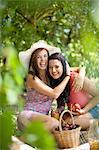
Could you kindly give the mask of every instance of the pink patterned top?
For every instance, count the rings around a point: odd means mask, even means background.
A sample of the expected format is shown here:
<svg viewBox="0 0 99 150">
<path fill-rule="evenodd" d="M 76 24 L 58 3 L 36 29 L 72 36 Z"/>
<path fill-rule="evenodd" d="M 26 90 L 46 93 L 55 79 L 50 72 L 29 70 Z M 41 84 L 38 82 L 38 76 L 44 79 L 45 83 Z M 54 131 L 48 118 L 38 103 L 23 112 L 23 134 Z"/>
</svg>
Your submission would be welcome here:
<svg viewBox="0 0 99 150">
<path fill-rule="evenodd" d="M 52 102 L 51 98 L 47 96 L 40 93 L 34 89 L 27 89 L 27 95 L 28 99 L 26 100 L 25 109 L 26 110 L 30 110 L 44 114 L 48 114 L 49 111 L 51 107 Z"/>
</svg>

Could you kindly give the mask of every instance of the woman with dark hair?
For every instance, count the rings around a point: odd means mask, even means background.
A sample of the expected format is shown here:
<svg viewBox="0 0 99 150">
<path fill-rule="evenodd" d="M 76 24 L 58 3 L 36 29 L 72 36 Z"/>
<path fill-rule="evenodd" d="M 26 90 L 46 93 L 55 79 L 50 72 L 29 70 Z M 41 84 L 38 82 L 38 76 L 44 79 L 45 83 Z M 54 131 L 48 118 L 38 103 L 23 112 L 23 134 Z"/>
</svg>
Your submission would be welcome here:
<svg viewBox="0 0 99 150">
<path fill-rule="evenodd" d="M 20 130 L 23 130 L 25 126 L 26 127 L 28 123 L 35 120 L 39 120 L 43 122 L 46 128 L 50 131 L 57 127 L 59 122 L 56 119 L 49 116 L 48 115 L 53 99 L 58 98 L 64 89 L 70 77 L 68 76 L 64 77 L 64 80 L 57 86 L 54 87 L 56 88 L 52 88 L 49 86 L 50 84 L 48 77 L 46 73 L 47 70 L 48 60 L 49 53 L 53 53 L 60 50 L 59 48 L 49 45 L 45 42 L 46 41 L 41 40 L 32 45 L 31 48 L 26 51 L 23 51 L 19 53 L 19 58 L 21 62 L 28 71 L 28 74 L 26 79 L 26 83 L 27 99 L 25 102 L 24 110 L 21 112 L 20 113 L 18 117 L 18 125 Z"/>
<path fill-rule="evenodd" d="M 58 98 L 57 100 L 58 104 L 58 107 L 62 106 L 60 105 L 65 105 L 65 103 L 71 103 L 71 99 L 72 100 L 72 104 L 74 99 L 76 104 L 76 102 L 75 96 L 80 100 L 78 101 L 77 99 L 77 104 L 78 102 L 80 106 L 81 105 L 81 109 L 77 109 L 76 116 L 74 117 L 75 121 L 75 123 L 79 125 L 84 129 L 86 129 L 90 124 L 90 119 L 94 118 L 98 118 L 99 120 L 99 91 L 96 87 L 94 83 L 86 77 L 84 79 L 82 90 L 78 91 L 79 92 L 74 92 L 71 83 L 73 83 L 74 82 L 70 80 L 74 80 L 74 77 L 78 75 L 78 73 L 71 73 L 70 75 L 70 79 L 69 83 L 71 84 L 67 84 L 66 87 L 62 93 Z M 63 54 L 57 53 L 55 53 L 50 56 L 49 55 L 48 68 L 48 72 L 51 84 L 54 87 L 57 83 L 57 85 L 64 79 L 64 75 L 66 75 L 66 65 L 65 58 L 61 55 Z M 90 96 L 88 97 L 86 99 L 86 96 Z M 84 104 L 83 101 L 84 101 L 85 101 Z M 62 101 L 61 103 L 59 102 Z M 69 90 L 70 88 L 70 92 Z M 83 104 L 82 106 L 82 102 Z"/>
<path fill-rule="evenodd" d="M 53 88 L 61 83 L 61 81 L 66 77 L 64 76 L 68 76 L 67 67 L 68 69 L 68 64 L 67 64 L 65 59 L 64 56 L 59 53 L 54 53 L 56 54 L 51 54 L 53 55 L 49 56 L 49 61 L 52 60 L 58 60 L 62 63 L 63 69 L 62 75 L 58 78 L 54 79 L 50 74 L 49 72 L 48 75 L 48 76 L 50 80 L 51 87 Z M 68 83 L 65 88 L 64 90 L 57 99 L 57 108 L 60 108 L 62 106 L 66 106 L 66 103 L 70 102 L 69 101 L 69 97 L 70 91 L 69 80 Z M 51 68 L 51 65 L 50 67 L 48 63 L 48 70 L 52 69 Z M 56 67 L 58 67 L 57 65 Z"/>
</svg>

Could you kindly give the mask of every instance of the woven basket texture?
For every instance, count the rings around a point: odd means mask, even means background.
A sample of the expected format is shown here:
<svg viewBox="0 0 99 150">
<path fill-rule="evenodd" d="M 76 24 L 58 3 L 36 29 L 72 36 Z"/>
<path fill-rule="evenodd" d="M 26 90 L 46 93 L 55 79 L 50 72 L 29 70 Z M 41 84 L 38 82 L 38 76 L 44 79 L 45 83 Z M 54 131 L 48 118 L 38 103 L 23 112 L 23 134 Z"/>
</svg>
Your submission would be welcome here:
<svg viewBox="0 0 99 150">
<path fill-rule="evenodd" d="M 67 110 L 64 110 L 60 116 L 59 123 L 59 131 L 55 130 L 54 131 L 53 133 L 57 143 L 58 147 L 59 148 L 63 148 L 61 149 L 65 148 L 69 148 L 76 147 L 80 144 L 80 133 L 81 127 L 77 127 L 76 129 L 68 130 L 62 130 L 62 125 L 61 127 L 62 119 L 62 118 L 65 113 L 69 113 L 71 117 L 72 121 L 72 124 L 74 124 L 74 119 L 72 114 L 71 111 Z"/>
</svg>

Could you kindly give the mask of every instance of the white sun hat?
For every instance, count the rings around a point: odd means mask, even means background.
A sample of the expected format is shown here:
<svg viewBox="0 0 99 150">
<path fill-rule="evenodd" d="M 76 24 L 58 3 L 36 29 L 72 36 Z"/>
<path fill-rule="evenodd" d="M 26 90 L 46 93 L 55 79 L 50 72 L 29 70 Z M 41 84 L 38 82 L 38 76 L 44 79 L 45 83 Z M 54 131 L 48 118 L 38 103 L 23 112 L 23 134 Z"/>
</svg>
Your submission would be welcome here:
<svg viewBox="0 0 99 150">
<path fill-rule="evenodd" d="M 29 63 L 32 53 L 39 48 L 43 48 L 47 50 L 48 50 L 49 54 L 50 55 L 54 53 L 59 52 L 60 53 L 61 52 L 60 48 L 52 46 L 48 44 L 47 43 L 47 42 L 43 40 L 39 40 L 39 41 L 33 44 L 30 48 L 31 49 L 27 49 L 29 50 L 19 52 L 19 59 L 20 61 L 27 70 L 29 66 Z"/>
</svg>

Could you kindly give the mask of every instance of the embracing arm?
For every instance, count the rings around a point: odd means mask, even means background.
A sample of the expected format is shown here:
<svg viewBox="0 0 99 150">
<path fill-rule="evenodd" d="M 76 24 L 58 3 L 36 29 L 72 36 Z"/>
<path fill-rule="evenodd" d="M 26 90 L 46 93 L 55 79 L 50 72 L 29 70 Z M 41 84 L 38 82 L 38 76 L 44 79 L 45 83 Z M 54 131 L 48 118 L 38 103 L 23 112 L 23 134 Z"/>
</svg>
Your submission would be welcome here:
<svg viewBox="0 0 99 150">
<path fill-rule="evenodd" d="M 84 80 L 85 76 L 85 67 L 81 67 L 81 68 L 76 67 L 74 70 L 77 72 L 78 72 L 78 74 L 75 78 L 72 85 L 73 86 L 73 90 L 76 91 L 78 91 L 82 89 L 83 87 Z M 72 68 L 72 70 L 73 70 L 73 69 Z"/>
<path fill-rule="evenodd" d="M 72 88 L 73 86 L 72 90 L 74 90 L 76 92 L 82 89 L 83 87 L 84 80 L 85 76 L 85 67 L 80 67 L 82 68 L 78 67 L 70 67 L 67 61 L 66 62 L 66 69 L 67 75 L 70 75 L 70 71 L 73 72 L 71 71 L 79 73 L 78 74 L 74 79 L 73 83 L 72 84 Z"/>
<path fill-rule="evenodd" d="M 62 93 L 66 86 L 70 78 L 69 76 L 66 76 L 62 82 L 56 87 L 53 89 L 47 85 L 37 77 L 36 76 L 34 80 L 33 77 L 30 73 L 27 78 L 27 83 L 26 81 L 27 88 L 32 88 L 43 94 L 53 98 L 56 99 L 58 98 L 61 93 Z"/>
<path fill-rule="evenodd" d="M 80 69 L 79 67 L 79 76 L 80 76 L 84 79 L 86 71 L 84 70 L 86 70 L 85 67 L 81 67 Z"/>
</svg>

